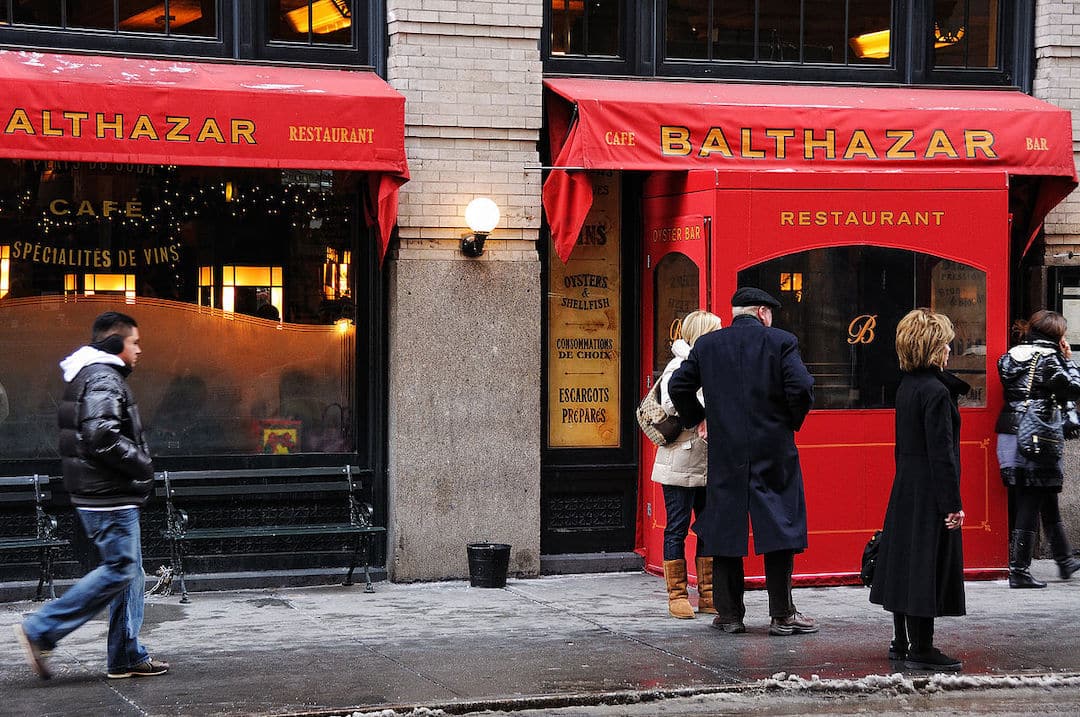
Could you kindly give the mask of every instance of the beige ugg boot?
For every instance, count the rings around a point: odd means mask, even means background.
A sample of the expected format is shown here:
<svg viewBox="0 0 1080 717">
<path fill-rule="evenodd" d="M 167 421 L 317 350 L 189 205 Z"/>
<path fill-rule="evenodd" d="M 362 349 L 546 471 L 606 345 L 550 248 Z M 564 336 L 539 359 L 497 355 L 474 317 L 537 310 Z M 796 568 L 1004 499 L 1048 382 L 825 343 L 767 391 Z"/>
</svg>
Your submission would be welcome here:
<svg viewBox="0 0 1080 717">
<path fill-rule="evenodd" d="M 718 614 L 713 604 L 713 560 L 711 556 L 697 556 L 696 561 L 697 587 L 699 598 L 698 613 Z"/>
<path fill-rule="evenodd" d="M 674 617 L 681 619 L 691 619 L 695 617 L 694 610 L 688 599 L 687 584 L 687 569 L 685 560 L 664 560 L 663 566 L 669 602 L 669 613 Z"/>
</svg>

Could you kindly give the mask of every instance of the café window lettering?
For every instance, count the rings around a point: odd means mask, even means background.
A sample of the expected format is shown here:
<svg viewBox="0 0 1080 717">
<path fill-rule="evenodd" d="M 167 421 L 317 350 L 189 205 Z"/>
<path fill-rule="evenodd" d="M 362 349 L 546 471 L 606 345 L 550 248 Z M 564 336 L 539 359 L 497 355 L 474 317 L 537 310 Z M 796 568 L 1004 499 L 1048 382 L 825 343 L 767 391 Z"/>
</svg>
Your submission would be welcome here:
<svg viewBox="0 0 1080 717">
<path fill-rule="evenodd" d="M 360 245 L 356 217 L 359 181 L 355 172 L 291 171 L 6 160 L 0 164 L 0 326 L 0 382 L 25 388 L 11 395 L 9 415 L 0 424 L 0 446 L 5 460 L 55 458 L 55 405 L 64 390 L 57 362 L 87 340 L 92 318 L 106 309 L 132 314 L 139 323 L 144 352 L 133 376 L 151 449 L 156 456 L 238 455 L 268 453 L 343 453 L 355 451 L 356 334 L 370 329 L 357 323 L 355 259 Z M 279 440 L 285 426 L 290 440 Z"/>
<path fill-rule="evenodd" d="M 794 333 L 799 338 L 801 354 L 815 380 L 815 409 L 868 409 L 893 407 L 900 374 L 895 349 L 895 331 L 898 321 L 911 309 L 922 305 L 949 316 L 956 331 L 947 368 L 972 385 L 972 391 L 961 400 L 961 406 L 985 406 L 987 366 L 986 341 L 986 274 L 980 269 L 924 253 L 872 246 L 849 246 L 811 250 L 774 259 L 738 272 L 738 284 L 758 286 L 776 291 L 784 306 L 774 313 L 774 325 Z"/>
</svg>

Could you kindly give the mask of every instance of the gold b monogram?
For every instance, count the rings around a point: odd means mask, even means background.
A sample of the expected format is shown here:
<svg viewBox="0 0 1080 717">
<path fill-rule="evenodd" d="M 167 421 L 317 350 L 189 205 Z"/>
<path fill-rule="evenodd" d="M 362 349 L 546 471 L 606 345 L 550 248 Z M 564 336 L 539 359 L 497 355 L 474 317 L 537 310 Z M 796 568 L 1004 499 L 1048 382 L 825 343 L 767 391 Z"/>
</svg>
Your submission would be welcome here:
<svg viewBox="0 0 1080 717">
<path fill-rule="evenodd" d="M 848 329 L 848 333 L 849 337 L 846 343 L 853 344 L 868 344 L 873 342 L 875 338 L 876 315 L 864 314 L 854 318 L 850 323 Z"/>
</svg>

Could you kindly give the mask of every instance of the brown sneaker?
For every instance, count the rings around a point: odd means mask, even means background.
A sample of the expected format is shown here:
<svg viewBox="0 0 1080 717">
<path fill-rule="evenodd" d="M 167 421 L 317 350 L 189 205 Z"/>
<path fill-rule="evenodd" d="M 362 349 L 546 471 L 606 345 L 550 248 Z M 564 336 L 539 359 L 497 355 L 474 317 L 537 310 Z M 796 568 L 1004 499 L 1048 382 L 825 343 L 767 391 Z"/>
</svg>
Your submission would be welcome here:
<svg viewBox="0 0 1080 717">
<path fill-rule="evenodd" d="M 42 679 L 50 679 L 51 673 L 46 664 L 45 659 L 48 651 L 44 650 L 36 643 L 31 640 L 25 632 L 21 624 L 17 623 L 13 626 L 17 640 L 23 648 L 26 661 L 36 675 Z"/>
<path fill-rule="evenodd" d="M 785 618 L 772 618 L 769 630 L 769 634 L 775 636 L 786 636 L 794 634 L 805 634 L 814 633 L 819 630 L 815 620 L 796 611 L 792 615 Z"/>
<path fill-rule="evenodd" d="M 114 672 L 111 671 L 106 674 L 109 679 L 121 679 L 131 677 L 153 676 L 162 675 L 168 672 L 170 667 L 169 663 L 151 658 L 130 668 L 131 669 Z"/>
</svg>

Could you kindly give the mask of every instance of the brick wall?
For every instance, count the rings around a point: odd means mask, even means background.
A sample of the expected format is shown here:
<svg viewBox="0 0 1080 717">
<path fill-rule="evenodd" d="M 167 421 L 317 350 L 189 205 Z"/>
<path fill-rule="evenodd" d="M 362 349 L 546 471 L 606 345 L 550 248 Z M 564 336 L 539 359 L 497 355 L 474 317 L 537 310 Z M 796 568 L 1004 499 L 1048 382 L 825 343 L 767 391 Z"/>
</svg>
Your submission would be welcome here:
<svg viewBox="0 0 1080 717">
<path fill-rule="evenodd" d="M 442 250 L 454 255 L 452 244 L 440 247 L 440 242 L 457 241 L 465 230 L 463 212 L 470 199 L 489 195 L 500 207 L 502 218 L 489 246 L 496 251 L 488 256 L 513 260 L 514 255 L 500 255 L 498 249 L 528 250 L 514 241 L 536 241 L 540 222 L 540 171 L 536 146 L 541 125 L 541 64 L 538 46 L 543 6 L 538 0 L 491 2 L 439 0 L 391 0 L 387 1 L 389 38 L 388 79 L 406 98 L 406 143 L 412 180 L 403 188 L 399 221 L 402 251 Z"/>
<path fill-rule="evenodd" d="M 1038 0 L 1036 8 L 1035 46 L 1036 66 L 1033 95 L 1073 112 L 1073 151 L 1080 156 L 1080 4 L 1073 0 Z M 1048 216 L 1046 222 L 1048 263 L 1056 263 L 1048 255 L 1060 250 L 1062 244 L 1075 245 L 1080 243 L 1080 192 L 1074 192 Z"/>
</svg>

